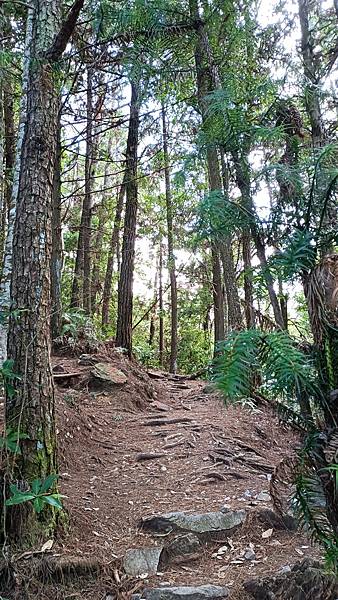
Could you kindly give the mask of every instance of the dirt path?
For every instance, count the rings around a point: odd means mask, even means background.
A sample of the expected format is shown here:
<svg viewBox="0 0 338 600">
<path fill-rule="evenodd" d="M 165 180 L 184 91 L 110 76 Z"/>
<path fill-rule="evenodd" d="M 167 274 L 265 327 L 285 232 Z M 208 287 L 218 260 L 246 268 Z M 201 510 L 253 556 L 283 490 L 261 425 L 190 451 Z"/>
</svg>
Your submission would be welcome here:
<svg viewBox="0 0 338 600">
<path fill-rule="evenodd" d="M 62 450 L 62 490 L 68 497 L 67 503 L 71 516 L 71 534 L 63 543 L 62 552 L 83 557 L 96 557 L 106 563 L 122 558 L 127 549 L 157 544 L 163 541 L 140 531 L 139 522 L 142 517 L 175 511 L 205 512 L 218 511 L 225 506 L 235 509 L 244 508 L 248 514 L 247 523 L 233 534 L 226 554 L 215 555 L 222 542 L 207 545 L 202 553 L 192 561 L 171 565 L 166 572 L 149 579 L 150 584 L 158 585 L 160 581 L 184 584 L 212 583 L 230 586 L 234 589 L 233 600 L 241 597 L 240 589 L 242 581 L 262 573 L 270 573 L 314 553 L 307 539 L 298 533 L 274 530 L 266 539 L 261 535 L 268 527 L 258 521 L 255 515 L 261 507 L 272 508 L 268 496 L 259 494 L 269 491 L 270 474 L 282 458 L 290 454 L 298 444 L 297 434 L 281 426 L 271 412 L 233 407 L 226 408 L 216 395 L 204 393 L 205 383 L 200 381 L 185 381 L 164 378 L 154 382 L 156 399 L 148 402 L 142 411 L 132 410 L 126 402 L 126 391 L 122 401 L 117 395 L 106 393 L 93 395 L 89 392 L 59 389 L 60 413 L 59 439 Z M 257 558 L 249 562 L 243 558 L 243 553 L 251 545 Z M 151 458 L 152 453 L 160 456 Z"/>
</svg>

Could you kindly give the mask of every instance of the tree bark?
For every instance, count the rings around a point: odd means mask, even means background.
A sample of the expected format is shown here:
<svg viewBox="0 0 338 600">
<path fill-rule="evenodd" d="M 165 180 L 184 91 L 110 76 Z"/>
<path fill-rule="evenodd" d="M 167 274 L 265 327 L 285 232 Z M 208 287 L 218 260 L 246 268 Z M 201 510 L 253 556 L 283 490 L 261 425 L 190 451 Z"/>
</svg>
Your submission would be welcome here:
<svg viewBox="0 0 338 600">
<path fill-rule="evenodd" d="M 139 80 L 131 80 L 131 92 L 130 115 L 126 156 L 126 204 L 123 239 L 121 268 L 118 289 L 118 307 L 117 324 L 116 345 L 127 349 L 130 358 L 132 354 L 132 325 L 133 303 L 133 283 L 137 218 L 138 202 L 137 167 L 138 157 L 137 158 L 139 129 L 140 97 L 140 85 Z"/>
<path fill-rule="evenodd" d="M 298 0 L 298 4 L 299 18 L 301 30 L 301 48 L 304 74 L 306 81 L 304 92 L 305 104 L 311 126 L 311 132 L 313 147 L 316 148 L 323 146 L 325 143 L 325 132 L 321 112 L 319 90 L 320 77 L 317 66 L 317 60 L 315 56 L 315 41 L 309 25 L 310 7 L 310 0 Z"/>
<path fill-rule="evenodd" d="M 51 328 L 52 340 L 60 336 L 62 328 L 62 308 L 61 285 L 63 262 L 63 245 L 62 232 L 61 209 L 61 137 L 60 114 L 58 118 L 56 158 L 54 173 L 53 190 L 52 225 L 52 244 L 51 267 Z"/>
<path fill-rule="evenodd" d="M 226 321 L 228 330 L 241 329 L 243 326 L 242 314 L 238 288 L 236 284 L 236 277 L 231 240 L 229 235 L 220 246 L 220 253 L 223 270 L 223 275 L 225 287 L 227 311 L 227 316 Z M 220 149 L 222 180 L 224 192 L 227 196 L 229 191 L 229 179 L 228 168 L 225 161 L 224 151 L 221 147 Z"/>
<path fill-rule="evenodd" d="M 126 188 L 127 170 L 125 170 L 124 177 L 118 195 L 113 228 L 110 243 L 104 285 L 102 307 L 102 325 L 107 326 L 109 322 L 109 307 L 111 296 L 112 279 L 113 275 L 115 257 L 117 260 L 117 268 L 120 269 L 119 250 L 119 239 L 121 224 L 125 192 Z"/>
<path fill-rule="evenodd" d="M 236 277 L 232 253 L 231 243 L 228 238 L 220 247 L 220 253 L 223 270 L 223 275 L 225 286 L 227 309 L 227 330 L 242 329 L 243 325 L 240 301 L 236 284 Z"/>
<path fill-rule="evenodd" d="M 60 28 L 61 9 L 60 0 L 35 0 L 28 19 L 27 38 L 28 53 L 23 76 L 27 75 L 27 95 L 21 119 L 17 161 L 18 169 L 15 180 L 15 195 L 17 202 L 13 241 L 13 266 L 11 280 L 12 310 L 9 323 L 8 340 L 8 357 L 13 360 L 13 371 L 22 377 L 14 382 L 15 394 L 7 392 L 6 403 L 6 426 L 16 431 L 26 433 L 29 437 L 20 441 L 21 454 L 17 455 L 11 475 L 20 485 L 25 486 L 35 479 L 44 479 L 47 475 L 57 472 L 57 466 L 53 379 L 50 362 L 51 339 L 49 326 L 51 307 L 50 280 L 52 236 L 51 231 L 54 174 L 56 155 L 59 106 L 59 94 L 55 81 L 54 65 L 45 56 Z M 21 546 L 32 539 L 49 535 L 56 524 L 53 510 L 44 509 L 39 515 L 27 511 L 23 511 L 23 518 L 12 523 L 13 535 L 19 534 Z"/>
<path fill-rule="evenodd" d="M 176 373 L 177 369 L 178 320 L 177 297 L 177 288 L 176 269 L 174 249 L 173 207 L 170 177 L 167 124 L 166 119 L 166 111 L 163 103 L 162 105 L 162 122 L 163 148 L 165 167 L 164 171 L 165 175 L 166 216 L 167 222 L 168 261 L 168 267 L 170 282 L 171 321 L 171 340 L 170 349 L 169 372 Z"/>
<path fill-rule="evenodd" d="M 162 368 L 164 364 L 164 318 L 163 287 L 163 249 L 162 238 L 160 238 L 159 245 L 159 364 Z"/>
<path fill-rule="evenodd" d="M 197 39 L 195 49 L 195 59 L 198 97 L 199 108 L 202 116 L 202 121 L 205 126 L 207 118 L 208 104 L 207 105 L 206 95 L 217 87 L 217 75 L 212 56 L 208 38 L 203 24 L 200 20 L 197 0 L 189 0 L 190 16 L 198 23 L 197 28 Z M 224 325 L 224 303 L 218 242 L 213 241 L 211 244 L 212 268 L 213 293 L 214 313 L 214 330 L 215 352 L 218 342 L 224 339 L 225 332 Z M 207 149 L 207 163 L 210 191 L 220 191 L 222 194 L 222 183 L 219 162 L 216 147 L 210 145 Z"/>
<path fill-rule="evenodd" d="M 107 217 L 107 202 L 110 196 L 108 191 L 103 191 L 102 198 L 102 202 L 98 209 L 98 221 L 97 230 L 94 237 L 92 262 L 93 264 L 91 280 L 91 310 L 93 316 L 97 310 L 97 297 L 102 285 L 100 263 L 102 246 L 105 230 L 105 224 Z M 109 174 L 111 163 L 107 160 L 105 167 L 103 186 L 104 190 L 108 189 L 110 179 Z M 110 157 L 112 145 L 112 136 L 109 137 L 107 147 L 107 153 Z"/>
<path fill-rule="evenodd" d="M 28 10 L 26 24 L 26 30 L 24 60 L 21 89 L 20 118 L 18 129 L 16 153 L 13 177 L 12 189 L 12 193 L 8 201 L 8 213 L 6 239 L 5 244 L 1 278 L 0 287 L 0 313 L 3 317 L 0 321 L 0 365 L 6 360 L 7 354 L 7 344 L 8 322 L 7 316 L 9 312 L 11 303 L 10 296 L 10 291 L 13 255 L 13 239 L 14 225 L 16 217 L 16 212 L 20 172 L 20 161 L 21 151 L 25 130 L 25 120 L 27 109 L 27 94 L 29 71 L 30 46 L 32 38 L 33 16 L 33 10 Z"/>
<path fill-rule="evenodd" d="M 156 329 L 156 314 L 157 310 L 158 292 L 158 260 L 156 260 L 156 266 L 154 280 L 154 299 L 152 309 L 150 313 L 149 336 L 148 343 L 151 349 L 153 348 Z"/>
<path fill-rule="evenodd" d="M 93 167 L 94 163 L 93 158 L 93 121 L 94 117 L 93 102 L 93 68 L 88 66 L 87 73 L 87 115 L 86 138 L 85 177 L 85 184 L 77 251 L 72 289 L 71 304 L 72 308 L 83 308 L 88 315 L 90 314 L 90 303 L 91 299 L 90 290 L 91 260 L 90 253 L 91 231 L 92 203 Z"/>
<path fill-rule="evenodd" d="M 243 206 L 249 217 L 249 223 L 248 227 L 255 247 L 269 296 L 276 324 L 282 329 L 285 329 L 285 325 L 277 295 L 274 289 L 274 281 L 268 263 L 266 256 L 265 247 L 261 234 L 256 223 L 256 211 L 252 200 L 248 167 L 246 158 L 241 157 L 236 149 L 231 152 L 235 169 L 237 184 L 241 192 Z M 249 258 L 249 249 L 247 245 L 246 250 L 248 260 Z M 248 298 L 249 306 L 252 300 Z M 248 230 L 243 234 L 248 235 Z M 251 297 L 251 288 L 250 295 Z"/>
</svg>

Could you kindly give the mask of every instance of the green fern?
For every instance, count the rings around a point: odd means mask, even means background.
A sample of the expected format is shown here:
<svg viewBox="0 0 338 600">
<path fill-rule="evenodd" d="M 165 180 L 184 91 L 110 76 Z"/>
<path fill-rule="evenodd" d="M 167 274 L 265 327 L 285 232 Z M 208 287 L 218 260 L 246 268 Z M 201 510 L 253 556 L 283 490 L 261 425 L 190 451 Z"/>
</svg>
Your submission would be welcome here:
<svg viewBox="0 0 338 600">
<path fill-rule="evenodd" d="M 310 397 L 314 397 L 317 392 L 316 372 L 311 358 L 300 350 L 287 332 L 281 331 L 266 332 L 256 329 L 244 331 L 232 331 L 219 346 L 219 354 L 214 366 L 214 380 L 219 390 L 223 392 L 226 400 L 231 400 L 247 397 L 252 391 L 252 383 L 255 375 L 259 376 L 259 389 L 280 400 L 285 399 L 296 406 L 300 393 L 305 393 Z"/>
</svg>

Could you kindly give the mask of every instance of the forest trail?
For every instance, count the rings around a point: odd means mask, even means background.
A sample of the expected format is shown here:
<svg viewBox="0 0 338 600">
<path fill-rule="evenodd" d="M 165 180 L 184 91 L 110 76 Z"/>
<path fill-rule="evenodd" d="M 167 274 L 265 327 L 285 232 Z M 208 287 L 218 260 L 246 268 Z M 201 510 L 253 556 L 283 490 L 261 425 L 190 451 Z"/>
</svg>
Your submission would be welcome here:
<svg viewBox="0 0 338 600">
<path fill-rule="evenodd" d="M 115 564 L 123 581 L 123 557 L 131 548 L 152 547 L 167 543 L 167 534 L 152 535 L 141 530 L 140 523 L 144 517 L 182 511 L 195 514 L 244 509 L 247 515 L 245 523 L 226 537 L 204 544 L 200 552 L 176 558 L 153 576 L 142 575 L 145 585 L 152 587 L 164 582 L 185 585 L 212 584 L 228 586 L 232 591 L 231 598 L 241 598 L 241 586 L 244 581 L 261 574 L 270 574 L 305 557 L 318 554 L 306 538 L 298 532 L 274 529 L 264 518 L 264 509 L 273 509 L 269 493 L 269 481 L 276 465 L 299 445 L 298 434 L 280 424 L 272 411 L 231 406 L 226 408 L 220 397 L 203 381 L 195 381 L 151 371 L 150 376 L 135 363 L 128 372 L 125 367 L 127 360 L 121 357 L 112 362 L 127 375 L 128 382 L 111 390 L 92 390 L 88 375 L 92 367 L 81 367 L 81 382 L 75 377 L 71 388 L 65 375 L 66 385 L 57 385 L 59 421 L 58 432 L 61 455 L 61 491 L 67 496 L 66 505 L 71 516 L 71 534 L 59 544 L 63 554 L 97 560 L 107 565 Z M 56 359 L 54 370 L 69 373 L 80 371 L 76 359 Z M 248 551 L 252 555 L 250 561 L 243 555 Z"/>
</svg>

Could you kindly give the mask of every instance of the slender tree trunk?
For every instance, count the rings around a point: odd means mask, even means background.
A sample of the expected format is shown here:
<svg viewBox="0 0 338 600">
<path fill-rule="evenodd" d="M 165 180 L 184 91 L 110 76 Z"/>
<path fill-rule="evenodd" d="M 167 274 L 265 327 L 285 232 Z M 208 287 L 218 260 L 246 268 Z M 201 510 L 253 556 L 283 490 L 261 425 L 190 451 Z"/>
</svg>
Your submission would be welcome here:
<svg viewBox="0 0 338 600">
<path fill-rule="evenodd" d="M 164 364 L 164 318 L 163 285 L 163 250 L 162 237 L 159 243 L 159 364 L 162 368 Z"/>
<path fill-rule="evenodd" d="M 256 249 L 257 255 L 270 299 L 275 321 L 280 328 L 285 329 L 285 325 L 281 311 L 277 295 L 274 289 L 274 281 L 268 263 L 266 256 L 265 247 L 262 237 L 255 220 L 256 214 L 251 195 L 249 175 L 249 169 L 246 158 L 240 157 L 238 151 L 234 150 L 232 156 L 234 163 L 237 184 L 241 192 L 243 205 L 249 216 L 250 222 L 250 233 Z M 249 258 L 248 253 L 248 247 L 246 247 L 247 259 Z M 244 232 L 247 236 L 249 232 Z M 247 301 L 251 303 L 251 298 Z"/>
<path fill-rule="evenodd" d="M 240 329 L 244 326 L 243 325 L 240 302 L 237 286 L 233 284 L 236 282 L 236 277 L 233 260 L 231 244 L 228 238 L 220 247 L 220 253 L 223 270 L 223 274 L 225 286 L 227 306 L 227 324 L 229 330 Z"/>
<path fill-rule="evenodd" d="M 225 287 L 227 310 L 227 317 L 226 322 L 228 330 L 241 329 L 243 326 L 242 314 L 239 295 L 236 283 L 236 276 L 232 249 L 231 238 L 228 236 L 220 246 L 220 253 L 223 270 L 223 275 Z M 229 189 L 229 179 L 228 168 L 225 161 L 224 151 L 221 147 L 220 151 L 221 163 L 222 180 L 224 192 L 227 196 Z"/>
<path fill-rule="evenodd" d="M 2 73 L 0 71 L 0 279 L 1 281 L 1 276 L 3 260 L 4 247 L 6 226 L 7 218 L 6 214 L 7 212 L 5 200 L 5 184 L 6 180 L 5 175 L 5 161 L 4 157 L 5 153 L 5 128 L 4 105 L 4 94 Z M 0 47 L 0 51 L 2 51 L 1 45 Z"/>
<path fill-rule="evenodd" d="M 53 192 L 52 223 L 52 245 L 51 268 L 51 302 L 52 306 L 51 315 L 51 327 L 52 339 L 55 339 L 61 335 L 62 323 L 62 308 L 61 285 L 63 262 L 63 245 L 62 232 L 61 209 L 61 138 L 60 115 L 59 116 L 57 137 L 56 160 L 54 173 Z"/>
<path fill-rule="evenodd" d="M 203 24 L 200 20 L 197 0 L 189 0 L 190 16 L 199 24 L 197 28 L 197 39 L 195 49 L 195 57 L 197 84 L 198 98 L 199 106 L 202 117 L 203 124 L 206 124 L 208 107 L 206 95 L 217 87 L 217 74 L 213 63 L 211 51 L 208 38 Z M 224 308 L 223 291 L 219 253 L 219 246 L 217 242 L 211 242 L 212 268 L 213 291 L 214 313 L 214 327 L 215 351 L 218 342 L 224 338 L 225 331 L 224 328 Z M 210 191 L 220 191 L 222 194 L 222 183 L 219 162 L 216 147 L 209 146 L 207 149 L 207 162 Z"/>
<path fill-rule="evenodd" d="M 301 30 L 301 48 L 303 63 L 303 67 L 306 83 L 304 91 L 305 105 L 310 121 L 313 146 L 315 148 L 322 147 L 325 143 L 325 132 L 321 113 L 319 89 L 320 80 L 320 76 L 318 72 L 317 59 L 315 55 L 315 41 L 309 24 L 310 12 L 310 0 L 298 0 L 299 19 Z"/>
<path fill-rule="evenodd" d="M 148 343 L 151 349 L 153 348 L 156 328 L 156 318 L 158 295 L 158 259 L 156 265 L 154 281 L 154 300 L 152 309 L 150 315 L 149 336 Z"/>
<path fill-rule="evenodd" d="M 140 85 L 139 81 L 132 80 L 131 85 L 131 97 L 129 126 L 126 157 L 126 204 L 123 239 L 121 268 L 118 289 L 118 307 L 117 324 L 116 345 L 127 349 L 129 357 L 132 353 L 132 325 L 133 303 L 133 283 L 136 233 L 138 202 L 137 167 L 138 157 L 137 159 L 139 127 L 140 97 Z"/>
<path fill-rule="evenodd" d="M 163 143 L 163 149 L 165 165 L 165 185 L 166 207 L 167 229 L 168 253 L 168 268 L 170 280 L 171 321 L 171 343 L 169 369 L 169 373 L 176 373 L 177 367 L 178 320 L 177 301 L 177 289 L 176 270 L 174 248 L 173 211 L 172 197 L 170 177 L 168 142 L 168 135 L 166 119 L 166 113 L 164 105 L 162 103 L 162 121 Z"/>
<path fill-rule="evenodd" d="M 98 210 L 98 224 L 93 246 L 93 264 L 91 281 L 92 279 L 91 292 L 91 308 L 92 314 L 95 314 L 97 307 L 97 296 L 101 287 L 100 264 L 101 253 L 105 229 L 105 223 L 107 216 L 107 207 L 106 205 L 110 195 L 108 191 L 104 191 L 102 196 L 102 202 Z M 109 172 L 112 164 L 107 160 L 105 167 L 103 186 L 103 190 L 107 190 L 110 181 Z M 108 139 L 107 152 L 108 156 L 110 156 L 112 145 L 112 137 Z"/>
<path fill-rule="evenodd" d="M 78 245 L 75 266 L 71 300 L 72 308 L 83 307 L 87 314 L 90 314 L 90 299 L 91 301 L 90 288 L 91 260 L 90 253 L 91 231 L 92 201 L 93 171 L 93 122 L 94 118 L 93 101 L 93 67 L 88 67 L 87 72 L 87 116 L 86 139 L 85 176 L 85 186 L 80 226 L 79 230 Z"/>
<path fill-rule="evenodd" d="M 244 228 L 242 236 L 242 254 L 244 274 L 244 288 L 245 310 L 245 315 L 246 325 L 248 329 L 255 327 L 255 313 L 253 299 L 252 265 L 251 258 L 251 238 L 250 231 L 246 228 Z"/>
<path fill-rule="evenodd" d="M 109 307 L 111 296 L 112 279 L 114 268 L 114 261 L 116 256 L 118 270 L 119 268 L 119 239 L 121 224 L 125 192 L 126 188 L 127 171 L 126 169 L 124 176 L 118 195 L 113 228 L 110 243 L 104 285 L 102 305 L 102 325 L 104 326 L 108 325 L 109 319 Z"/>
</svg>

